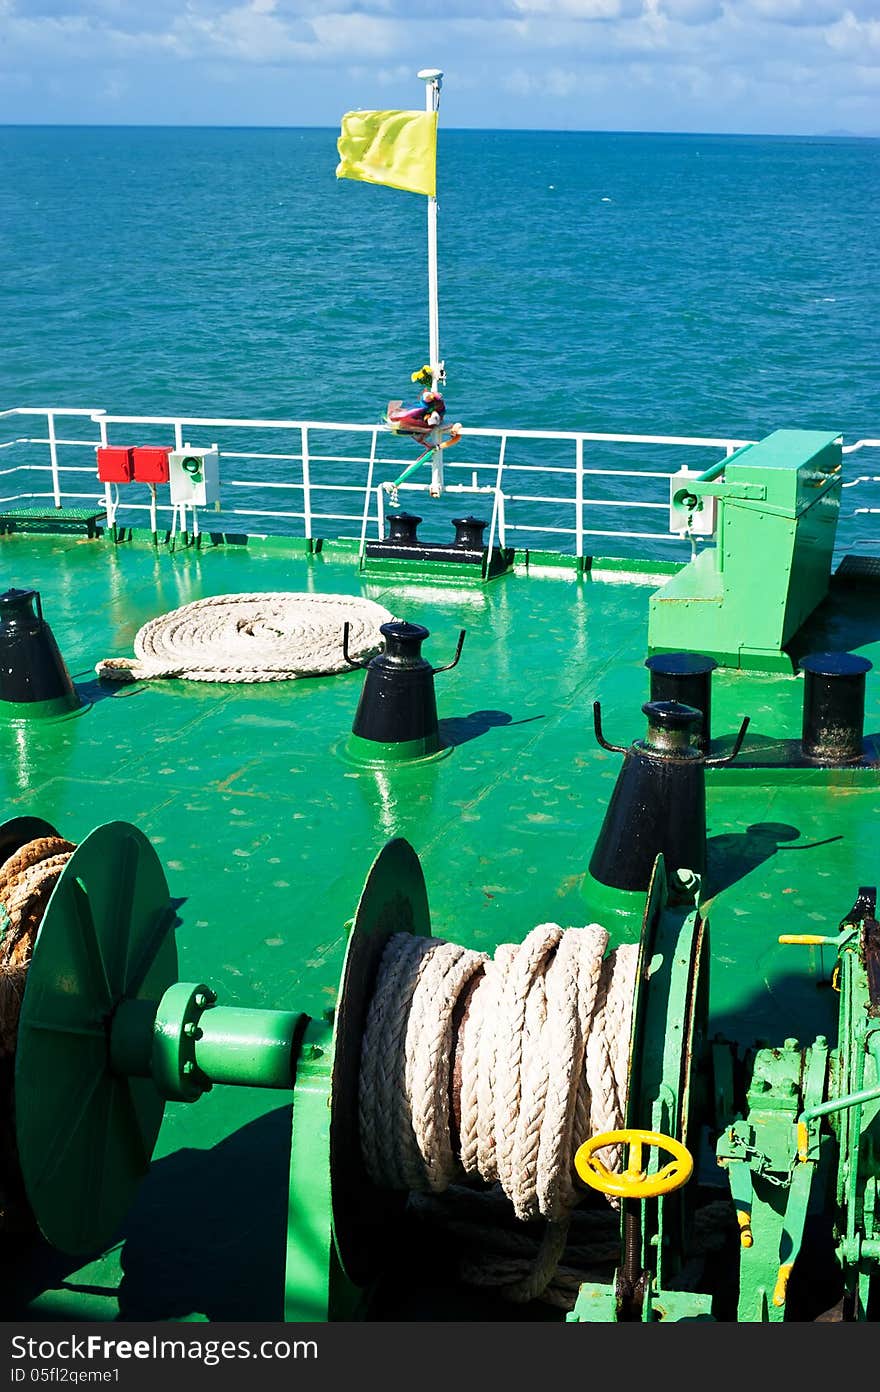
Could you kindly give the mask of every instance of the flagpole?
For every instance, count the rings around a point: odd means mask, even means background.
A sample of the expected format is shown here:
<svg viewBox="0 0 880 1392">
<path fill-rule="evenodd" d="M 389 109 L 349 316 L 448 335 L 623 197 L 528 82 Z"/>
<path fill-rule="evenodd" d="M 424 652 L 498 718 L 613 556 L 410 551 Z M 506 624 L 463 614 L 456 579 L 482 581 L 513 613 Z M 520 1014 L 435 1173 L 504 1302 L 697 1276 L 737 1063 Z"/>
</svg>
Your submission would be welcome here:
<svg viewBox="0 0 880 1392">
<path fill-rule="evenodd" d="M 436 392 L 443 375 L 439 341 L 439 309 L 437 231 L 437 197 L 429 194 L 427 202 L 428 284 L 429 318 L 429 361 L 431 372 L 431 389 Z M 440 497 L 443 486 L 443 471 L 441 443 L 442 433 L 438 427 L 429 434 L 428 439 L 434 447 L 431 454 L 432 479 L 429 491 L 431 497 Z M 416 76 L 426 83 L 425 94 L 426 113 L 438 112 L 443 74 L 442 70 L 429 68 L 420 70 Z"/>
<path fill-rule="evenodd" d="M 439 339 L 439 310 L 437 232 L 437 198 L 429 194 L 427 204 L 429 331 L 429 361 L 432 377 L 432 390 L 436 392 L 441 375 L 441 365 Z M 442 70 L 431 68 L 420 70 L 417 75 L 425 84 L 426 112 L 438 112 L 443 74 Z"/>
</svg>

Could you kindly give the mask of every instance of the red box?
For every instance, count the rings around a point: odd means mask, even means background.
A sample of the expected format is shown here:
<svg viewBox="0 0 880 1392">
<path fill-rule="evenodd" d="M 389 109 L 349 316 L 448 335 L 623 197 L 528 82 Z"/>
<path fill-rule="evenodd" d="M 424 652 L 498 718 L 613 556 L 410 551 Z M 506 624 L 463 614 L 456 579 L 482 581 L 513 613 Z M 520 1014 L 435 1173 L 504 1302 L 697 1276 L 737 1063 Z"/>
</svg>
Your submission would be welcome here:
<svg viewBox="0 0 880 1392">
<path fill-rule="evenodd" d="M 158 483 L 165 483 L 169 481 L 169 448 L 147 447 L 133 447 L 132 453 L 133 461 L 134 477 L 136 481 Z"/>
<path fill-rule="evenodd" d="M 133 472 L 132 452 L 131 448 L 103 446 L 96 449 L 98 474 L 99 480 L 106 483 L 127 483 L 132 480 Z"/>
</svg>

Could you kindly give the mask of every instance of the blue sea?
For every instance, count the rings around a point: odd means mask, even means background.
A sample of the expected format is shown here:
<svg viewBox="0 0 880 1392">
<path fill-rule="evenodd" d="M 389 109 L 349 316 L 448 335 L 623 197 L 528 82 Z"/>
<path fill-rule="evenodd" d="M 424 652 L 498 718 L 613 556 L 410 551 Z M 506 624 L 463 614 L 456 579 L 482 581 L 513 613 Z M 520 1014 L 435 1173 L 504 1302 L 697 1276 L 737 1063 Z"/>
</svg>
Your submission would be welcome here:
<svg viewBox="0 0 880 1392">
<path fill-rule="evenodd" d="M 441 130 L 438 162 L 441 350 L 447 366 L 448 418 L 470 425 L 757 437 L 783 425 L 843 431 L 848 441 L 879 432 L 878 385 L 880 141 L 863 139 Z M 410 375 L 427 357 L 425 200 L 421 196 L 335 178 L 337 130 L 2 127 L 0 406 L 53 405 L 104 407 L 107 411 L 378 421 L 389 398 L 412 396 Z"/>
</svg>

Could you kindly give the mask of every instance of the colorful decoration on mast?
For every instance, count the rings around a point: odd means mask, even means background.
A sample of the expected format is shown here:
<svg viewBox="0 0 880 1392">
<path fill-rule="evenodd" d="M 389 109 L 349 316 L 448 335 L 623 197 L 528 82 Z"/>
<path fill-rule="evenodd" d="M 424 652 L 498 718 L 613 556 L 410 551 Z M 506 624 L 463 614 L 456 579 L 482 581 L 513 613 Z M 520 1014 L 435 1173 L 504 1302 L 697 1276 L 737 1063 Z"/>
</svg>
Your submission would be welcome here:
<svg viewBox="0 0 880 1392">
<path fill-rule="evenodd" d="M 444 365 L 440 357 L 437 252 L 436 150 L 439 98 L 443 74 L 439 69 L 422 69 L 417 76 L 426 83 L 426 108 L 424 112 L 408 110 L 355 111 L 344 114 L 337 146 L 340 158 L 336 176 L 380 184 L 427 196 L 429 339 L 429 362 L 412 374 L 412 380 L 424 388 L 417 402 L 405 406 L 402 400 L 390 401 L 383 421 L 396 434 L 408 434 L 426 446 L 421 455 L 395 482 L 383 485 L 390 495 L 391 506 L 399 506 L 398 487 L 421 464 L 430 457 L 431 471 L 430 497 L 439 497 L 443 489 L 443 450 L 461 437 L 461 425 L 444 426 L 443 422 L 446 406 L 438 387 L 446 382 Z"/>
</svg>

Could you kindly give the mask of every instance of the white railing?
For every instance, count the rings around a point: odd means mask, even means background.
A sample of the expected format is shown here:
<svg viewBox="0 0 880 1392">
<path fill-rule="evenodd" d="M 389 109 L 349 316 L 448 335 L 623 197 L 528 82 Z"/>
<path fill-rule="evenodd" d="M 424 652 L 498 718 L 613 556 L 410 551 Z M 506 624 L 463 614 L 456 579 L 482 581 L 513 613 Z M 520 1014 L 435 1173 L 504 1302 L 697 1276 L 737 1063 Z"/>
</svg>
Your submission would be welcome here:
<svg viewBox="0 0 880 1392">
<path fill-rule="evenodd" d="M 862 475 L 843 483 L 842 488 L 847 489 L 854 488 L 870 484 L 880 484 L 880 475 Z M 843 447 L 843 454 L 855 452 L 863 448 L 880 448 L 880 439 L 872 438 L 864 438 L 848 446 Z M 861 516 L 880 515 L 880 507 L 857 507 L 853 509 L 853 516 Z"/>
<path fill-rule="evenodd" d="M 45 501 L 50 508 L 91 503 L 130 526 L 146 512 L 154 532 L 160 515 L 186 530 L 186 513 L 147 495 L 146 485 L 100 485 L 93 454 L 97 445 L 149 443 L 198 448 L 218 444 L 224 504 L 218 530 L 229 531 L 229 518 L 270 519 L 308 539 L 350 534 L 363 550 L 373 521 L 378 538 L 384 535 L 385 486 L 406 467 L 413 442 L 393 437 L 381 424 L 212 417 L 110 415 L 100 409 L 16 408 L 0 412 L 0 420 L 45 419 L 45 433 L 0 439 L 0 463 L 11 463 L 0 474 L 0 508 Z M 591 537 L 681 544 L 681 534 L 669 532 L 669 477 L 687 463 L 700 470 L 749 442 L 723 437 L 465 428 L 453 458 L 444 455 L 447 501 L 460 507 L 463 494 L 492 498 L 488 543 L 534 545 L 536 537 L 550 540 L 550 548 L 585 556 Z M 880 447 L 880 440 L 869 438 L 843 446 L 845 455 Z M 843 484 L 849 490 L 877 485 L 879 476 L 866 473 Z M 59 422 L 90 423 L 89 437 L 58 430 Z M 261 476 L 237 477 L 239 465 L 255 465 Z M 405 482 L 400 491 L 427 492 L 428 483 Z M 192 532 L 209 525 L 202 519 L 193 511 Z M 190 435 L 210 431 L 211 439 L 197 444 Z M 878 512 L 878 508 L 853 508 L 853 515 Z M 214 437 L 227 435 L 225 446 Z"/>
</svg>

